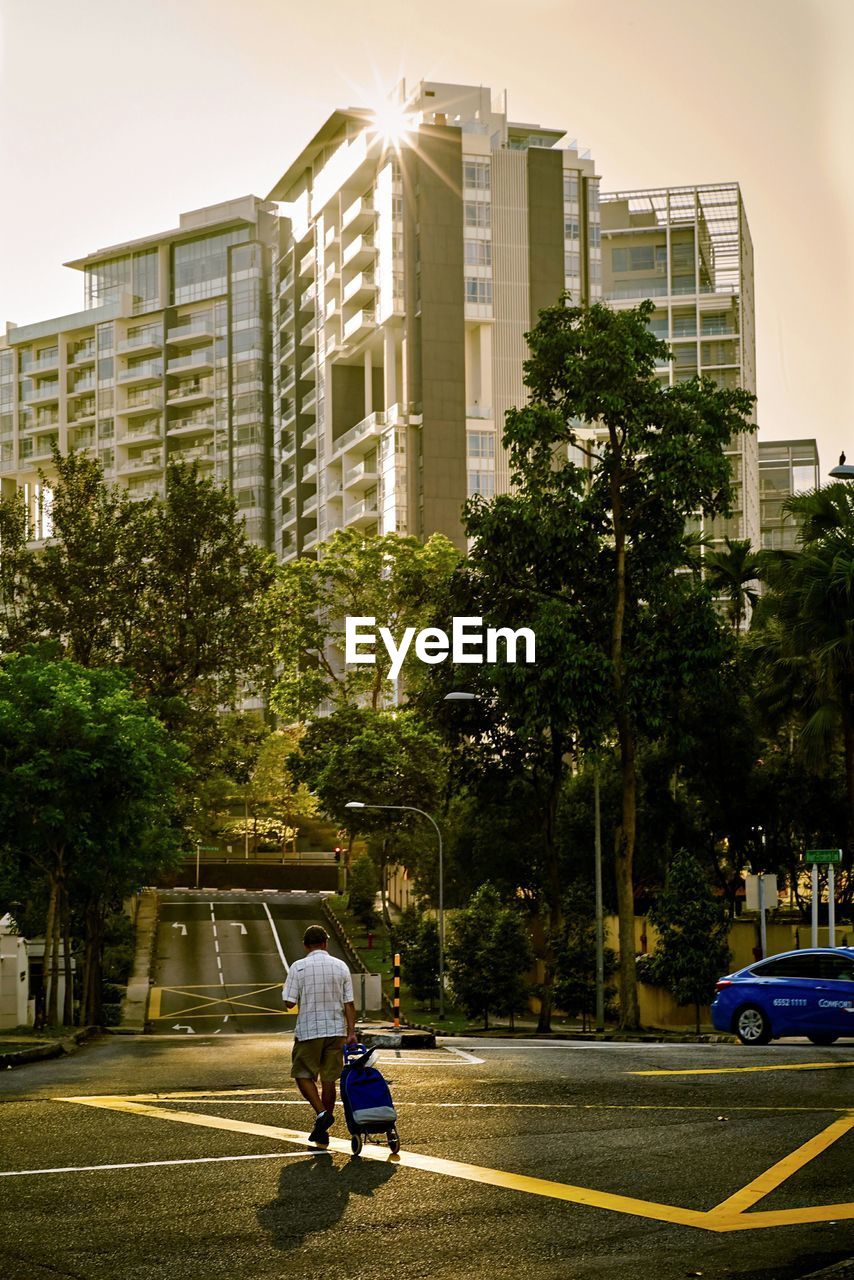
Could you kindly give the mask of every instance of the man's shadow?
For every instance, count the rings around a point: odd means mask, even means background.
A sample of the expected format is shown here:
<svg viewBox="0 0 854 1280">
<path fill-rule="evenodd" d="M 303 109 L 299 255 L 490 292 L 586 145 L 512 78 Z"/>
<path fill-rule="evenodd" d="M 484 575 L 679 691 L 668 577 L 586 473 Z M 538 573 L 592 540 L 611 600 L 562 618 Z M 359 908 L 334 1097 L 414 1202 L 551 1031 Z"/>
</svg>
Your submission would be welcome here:
<svg viewBox="0 0 854 1280">
<path fill-rule="evenodd" d="M 388 1161 L 353 1159 L 345 1162 L 335 1161 L 327 1152 L 306 1157 L 288 1158 L 281 1171 L 277 1198 L 260 1207 L 257 1213 L 259 1224 L 269 1234 L 272 1245 L 281 1251 L 290 1251 L 296 1248 L 311 1234 L 322 1232 L 335 1225 L 344 1213 L 350 1195 L 372 1196 L 395 1172 L 396 1165 Z"/>
</svg>

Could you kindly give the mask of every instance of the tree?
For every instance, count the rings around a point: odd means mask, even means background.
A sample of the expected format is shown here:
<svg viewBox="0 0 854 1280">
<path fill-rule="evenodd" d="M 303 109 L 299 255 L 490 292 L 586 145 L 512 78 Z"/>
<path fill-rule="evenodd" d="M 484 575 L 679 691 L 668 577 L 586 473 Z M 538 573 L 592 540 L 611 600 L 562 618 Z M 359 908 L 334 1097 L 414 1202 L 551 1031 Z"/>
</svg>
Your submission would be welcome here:
<svg viewBox="0 0 854 1280">
<path fill-rule="evenodd" d="M 377 646 L 375 665 L 343 666 L 340 655 L 345 617 L 375 617 L 377 630 L 385 625 L 398 639 L 406 626 L 425 626 L 437 588 L 457 562 L 460 553 L 444 535 L 434 534 L 423 543 L 413 537 L 365 535 L 353 529 L 333 532 L 318 560 L 300 559 L 279 567 L 266 618 L 274 637 L 274 655 L 280 674 L 272 694 L 273 709 L 287 719 L 307 719 L 325 698 L 341 707 L 367 695 L 374 712 L 380 708 L 390 693 L 390 660 L 384 645 Z M 401 674 L 404 681 L 414 661 L 411 655 Z"/>
<path fill-rule="evenodd" d="M 695 1008 L 696 1032 L 700 1032 L 700 1006 L 710 1002 L 718 979 L 729 967 L 728 925 L 720 903 L 713 895 L 700 865 L 690 853 L 682 849 L 673 859 L 665 888 L 658 896 L 648 916 L 659 932 L 658 945 L 651 958 L 650 975 L 654 982 L 667 988 L 680 1006 L 693 1004 Z"/>
<path fill-rule="evenodd" d="M 177 820 L 177 789 L 186 777 L 181 752 L 146 705 L 132 693 L 127 677 L 119 671 L 92 669 L 36 652 L 8 657 L 0 670 L 0 751 L 5 765 L 0 775 L 0 857 L 7 864 L 18 864 L 29 878 L 43 881 L 48 891 L 45 930 L 46 1017 L 56 1023 L 60 946 L 66 974 L 70 973 L 72 910 L 78 911 L 84 919 L 85 947 L 83 993 L 83 1018 L 97 1022 L 100 1011 L 100 967 L 105 911 L 176 857 L 181 835 Z M 71 984 L 67 981 L 63 1021 L 71 1022 Z"/>
<path fill-rule="evenodd" d="M 724 389 L 705 379 L 662 386 L 655 365 L 670 352 L 647 328 L 654 303 L 616 312 L 601 304 L 579 309 L 563 302 L 542 312 L 528 339 L 531 354 L 524 367 L 531 403 L 507 413 L 504 434 L 515 492 L 488 501 L 471 499 L 466 510 L 466 531 L 475 541 L 471 557 L 484 615 L 537 622 L 539 702 L 552 701 L 535 728 L 552 750 L 554 779 L 549 802 L 553 806 L 563 780 L 558 763 L 584 740 L 612 733 L 620 756 L 621 810 L 615 834 L 615 871 L 620 927 L 620 1014 L 623 1027 L 639 1025 L 634 959 L 634 860 L 637 825 L 639 739 L 659 732 L 676 686 L 685 690 L 716 668 L 720 643 L 709 592 L 695 572 L 681 572 L 690 558 L 685 524 L 699 511 L 708 517 L 726 513 L 732 496 L 730 466 L 724 450 L 734 435 L 751 429 L 752 396 L 745 391 Z M 561 932 L 561 884 L 555 875 L 549 889 L 550 934 Z M 564 634 L 572 639 L 556 672 L 549 666 Z M 516 666 L 506 678 L 510 689 L 523 682 L 525 672 Z M 585 690 L 581 670 L 589 672 L 592 688 Z M 590 466 L 582 468 L 573 459 L 580 454 Z"/>
<path fill-rule="evenodd" d="M 261 606 L 273 578 L 273 559 L 249 542 L 233 499 L 210 479 L 201 479 L 195 466 L 169 465 L 165 500 L 132 501 L 126 490 L 106 484 L 99 463 L 73 451 L 67 458 L 54 451 L 55 479 L 41 478 L 50 496 L 53 536 L 38 550 L 25 546 L 26 518 L 19 499 L 0 501 L 0 535 L 10 537 L 10 558 L 0 582 L 4 605 L 5 648 L 16 647 L 25 640 L 48 639 L 59 644 L 62 655 L 86 667 L 120 667 L 132 673 L 135 689 L 151 700 L 164 723 L 187 738 L 198 766 L 205 766 L 216 747 L 218 713 L 268 672 L 270 643 Z"/>
<path fill-rule="evenodd" d="M 567 891 L 564 911 L 565 919 L 564 933 L 560 941 L 555 986 L 555 1002 L 568 1016 L 581 1016 L 583 1029 L 587 1030 L 596 1011 L 596 933 L 594 907 L 589 886 L 583 882 L 574 882 Z M 616 969 L 616 956 L 610 948 L 606 948 L 604 969 L 606 982 Z M 605 990 L 606 1005 L 615 993 L 615 989 L 606 985 Z"/>
<path fill-rule="evenodd" d="M 379 878 L 373 861 L 368 854 L 363 854 L 354 863 L 350 877 L 349 888 L 349 906 L 352 913 L 368 931 L 374 927 L 377 919 L 375 907 L 376 897 L 379 890 Z"/>
<path fill-rule="evenodd" d="M 786 507 L 800 521 L 800 550 L 765 552 L 762 572 L 769 589 L 761 604 L 759 643 L 783 705 L 798 718 L 799 737 L 808 760 L 814 765 L 829 760 L 836 742 L 841 742 L 844 755 L 848 806 L 844 864 L 850 877 L 854 856 L 854 604 L 854 495 L 844 482 L 790 499 Z"/>
<path fill-rule="evenodd" d="M 503 906 L 499 894 L 493 885 L 486 883 L 479 888 L 467 906 L 456 913 L 452 923 L 446 949 L 448 974 L 455 1001 L 470 1018 L 483 1017 L 484 1029 L 488 1029 L 490 1012 L 512 1013 L 519 1007 L 524 987 L 524 975 L 531 963 L 531 949 L 527 933 L 513 908 Z"/>
<path fill-rule="evenodd" d="M 344 864 L 349 868 L 353 837 L 356 832 L 372 836 L 380 873 L 380 885 L 385 923 L 390 924 L 386 901 L 386 867 L 397 844 L 402 841 L 402 833 L 408 830 L 419 843 L 435 844 L 434 832 L 417 815 L 373 809 L 349 810 L 345 807 L 350 800 L 379 805 L 409 805 L 429 811 L 435 807 L 444 781 L 444 755 L 438 735 L 426 728 L 413 710 L 403 709 L 397 712 L 376 712 L 363 708 L 345 706 L 326 718 L 316 720 L 307 729 L 296 751 L 288 757 L 287 766 L 296 782 L 305 784 L 316 796 L 327 816 L 351 833 Z M 423 826 L 415 827 L 407 821 L 412 817 Z"/>
<path fill-rule="evenodd" d="M 736 633 L 740 632 L 749 610 L 755 605 L 758 598 L 758 580 L 761 574 L 759 556 L 753 551 L 749 540 L 730 539 L 727 535 L 724 539 L 725 550 L 706 550 L 704 564 L 710 586 L 716 596 L 727 598 L 731 622 Z"/>
<path fill-rule="evenodd" d="M 415 1000 L 420 1003 L 428 1003 L 431 1013 L 439 993 L 439 935 L 438 922 L 432 916 L 422 916 L 415 937 L 402 953 L 403 974 Z"/>
</svg>

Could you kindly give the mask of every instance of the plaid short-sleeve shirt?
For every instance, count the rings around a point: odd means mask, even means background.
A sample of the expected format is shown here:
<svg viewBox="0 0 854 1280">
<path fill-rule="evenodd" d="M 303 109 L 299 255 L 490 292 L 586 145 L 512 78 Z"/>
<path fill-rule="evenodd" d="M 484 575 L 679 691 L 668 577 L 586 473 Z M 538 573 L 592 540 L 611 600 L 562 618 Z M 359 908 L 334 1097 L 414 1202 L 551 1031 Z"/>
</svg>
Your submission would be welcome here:
<svg viewBox="0 0 854 1280">
<path fill-rule="evenodd" d="M 294 1034 L 297 1041 L 346 1035 L 343 1005 L 354 1000 L 351 972 L 346 964 L 321 948 L 310 952 L 291 966 L 282 992 L 283 1000 L 300 1006 Z"/>
</svg>

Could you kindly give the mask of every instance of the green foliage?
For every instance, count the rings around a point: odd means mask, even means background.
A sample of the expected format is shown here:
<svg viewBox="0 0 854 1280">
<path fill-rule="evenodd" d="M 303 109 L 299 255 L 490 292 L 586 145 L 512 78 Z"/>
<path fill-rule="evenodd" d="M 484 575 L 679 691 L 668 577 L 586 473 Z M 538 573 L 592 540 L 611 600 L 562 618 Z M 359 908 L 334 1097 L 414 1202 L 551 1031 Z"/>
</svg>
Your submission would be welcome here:
<svg viewBox="0 0 854 1280">
<path fill-rule="evenodd" d="M 714 594 L 726 598 L 734 631 L 739 632 L 747 615 L 748 608 L 753 608 L 758 598 L 757 581 L 761 573 L 759 556 L 753 551 L 749 540 L 736 540 L 724 537 L 724 550 L 706 550 L 703 562 L 709 584 Z"/>
<path fill-rule="evenodd" d="M 377 924 L 377 915 L 375 907 L 376 897 L 379 891 L 379 876 L 373 861 L 368 854 L 363 854 L 355 862 L 351 870 L 349 881 L 349 895 L 348 902 L 350 911 L 363 925 L 366 929 L 372 929 Z"/>
<path fill-rule="evenodd" d="M 353 832 L 396 833 L 409 815 L 372 810 L 346 810 L 347 802 L 353 800 L 385 805 L 412 805 L 430 811 L 436 804 L 444 782 L 444 755 L 439 737 L 425 726 L 413 710 L 374 712 L 365 708 L 343 707 L 331 715 L 313 722 L 300 740 L 297 750 L 287 758 L 287 765 L 294 779 L 315 793 L 327 817 Z M 413 828 L 422 840 L 435 844 L 435 835 L 427 824 Z"/>
<path fill-rule="evenodd" d="M 650 977 L 669 991 L 680 1006 L 694 1004 L 699 1029 L 699 1007 L 711 1001 L 717 979 L 729 968 L 728 926 L 720 904 L 711 891 L 701 866 L 691 854 L 682 849 L 673 859 L 665 888 L 658 896 L 648 916 L 659 932 L 659 942 L 651 958 Z"/>
<path fill-rule="evenodd" d="M 134 502 L 125 490 L 106 484 L 99 464 L 79 453 L 54 454 L 55 477 L 49 480 L 53 535 L 38 551 L 26 546 L 26 518 L 19 498 L 0 500 L 0 535 L 9 538 L 9 554 L 1 583 L 4 603 L 0 616 L 0 646 L 8 652 L 38 638 L 58 644 L 60 653 L 83 666 L 121 667 L 132 674 L 135 690 L 152 700 L 160 718 L 189 742 L 196 765 L 204 765 L 215 745 L 218 710 L 233 701 L 240 687 L 261 681 L 269 667 L 269 640 L 264 630 L 261 604 L 273 579 L 272 559 L 248 541 L 233 499 L 211 480 L 201 479 L 195 466 L 169 465 L 165 500 Z"/>
<path fill-rule="evenodd" d="M 375 665 L 340 668 L 330 659 L 329 643 L 342 644 L 345 616 L 375 617 L 376 627 L 387 626 L 397 638 L 406 626 L 423 627 L 428 619 L 437 590 L 459 559 L 459 552 L 443 535 L 434 534 L 423 543 L 413 537 L 365 535 L 353 529 L 333 532 L 318 560 L 303 558 L 279 567 L 267 610 L 267 623 L 273 636 L 273 655 L 280 673 L 271 697 L 274 710 L 287 720 L 307 719 L 325 698 L 342 707 L 367 693 L 374 711 L 391 692 L 388 676 L 390 661 L 384 646 L 378 643 Z M 400 678 L 407 681 L 416 661 L 410 654 Z"/>
<path fill-rule="evenodd" d="M 576 880 L 568 889 L 565 900 L 565 927 L 559 946 L 555 990 L 555 1002 L 567 1015 L 580 1017 L 585 1030 L 596 1013 L 596 932 L 593 896 L 587 883 Z M 611 948 L 604 948 L 605 999 L 606 1009 L 616 992 L 614 986 L 607 983 L 616 970 L 616 955 Z"/>
<path fill-rule="evenodd" d="M 446 953 L 448 974 L 455 1001 L 469 1018 L 482 1017 L 487 1029 L 490 1012 L 511 1015 L 523 1006 L 526 994 L 525 975 L 532 962 L 532 949 L 524 923 L 516 911 L 503 905 L 495 887 L 487 882 L 479 888 L 467 906 L 456 913 L 447 940 Z"/>
<path fill-rule="evenodd" d="M 408 929 L 403 934 L 397 929 L 394 934 L 395 945 L 400 952 L 402 961 L 402 973 L 417 1003 L 428 1003 L 431 1010 L 439 992 L 439 932 L 437 920 L 430 916 L 419 916 L 412 931 Z"/>
</svg>

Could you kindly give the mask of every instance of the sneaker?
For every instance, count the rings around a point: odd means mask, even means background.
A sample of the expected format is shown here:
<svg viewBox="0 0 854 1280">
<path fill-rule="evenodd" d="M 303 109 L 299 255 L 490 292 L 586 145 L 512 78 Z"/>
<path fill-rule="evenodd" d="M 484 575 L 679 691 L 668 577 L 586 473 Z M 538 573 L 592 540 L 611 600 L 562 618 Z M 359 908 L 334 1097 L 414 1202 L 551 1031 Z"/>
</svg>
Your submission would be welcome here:
<svg viewBox="0 0 854 1280">
<path fill-rule="evenodd" d="M 308 1140 L 318 1146 L 327 1147 L 329 1144 L 328 1130 L 334 1122 L 334 1115 L 324 1111 L 317 1115 L 314 1126 L 309 1135 Z"/>
</svg>

